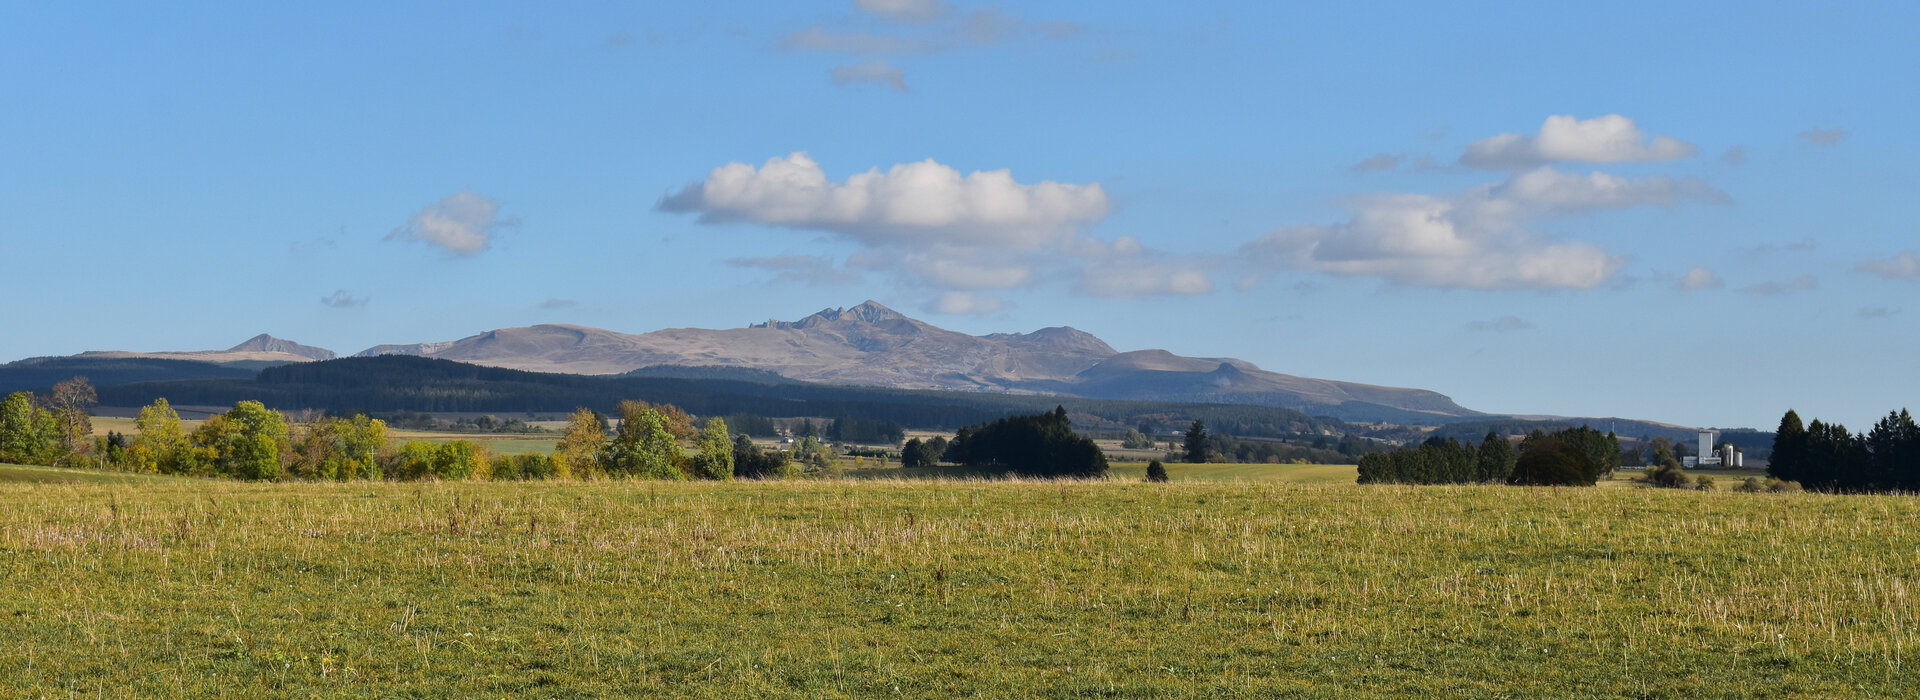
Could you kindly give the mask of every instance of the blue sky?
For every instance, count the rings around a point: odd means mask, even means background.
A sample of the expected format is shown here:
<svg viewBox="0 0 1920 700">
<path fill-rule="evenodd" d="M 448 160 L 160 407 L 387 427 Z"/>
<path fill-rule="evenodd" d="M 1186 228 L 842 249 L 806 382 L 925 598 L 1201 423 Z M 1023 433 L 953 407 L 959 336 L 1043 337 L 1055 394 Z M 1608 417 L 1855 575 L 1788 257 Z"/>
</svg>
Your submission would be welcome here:
<svg viewBox="0 0 1920 700">
<path fill-rule="evenodd" d="M 1284 373 L 1438 390 L 1473 408 L 1495 412 L 1625 416 L 1700 425 L 1771 427 L 1787 407 L 1862 428 L 1920 388 L 1920 264 L 1911 207 L 1920 142 L 1912 136 L 1920 61 L 1910 42 L 1920 14 L 1911 3 L 1182 3 L 864 1 L 528 4 L 524 3 L 5 4 L 0 13 L 0 269 L 14 302 L 5 305 L 0 360 L 101 349 L 223 348 L 260 332 L 349 352 L 380 343 L 450 340 L 493 328 L 562 321 L 637 333 L 666 327 L 731 327 L 874 299 L 941 326 L 978 334 L 1072 324 L 1123 348 L 1238 357 Z"/>
</svg>

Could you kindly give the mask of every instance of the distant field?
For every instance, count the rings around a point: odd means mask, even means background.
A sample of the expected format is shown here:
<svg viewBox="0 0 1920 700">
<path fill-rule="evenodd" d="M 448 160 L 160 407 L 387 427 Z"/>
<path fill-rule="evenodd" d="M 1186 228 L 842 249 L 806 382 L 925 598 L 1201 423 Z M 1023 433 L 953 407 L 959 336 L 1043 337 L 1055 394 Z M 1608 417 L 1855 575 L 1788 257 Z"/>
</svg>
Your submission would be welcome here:
<svg viewBox="0 0 1920 700">
<path fill-rule="evenodd" d="M 915 697 L 990 696 L 1221 697 L 1326 696 L 1847 697 L 1911 695 L 1920 677 L 1910 653 L 1920 644 L 1920 501 L 1912 497 L 1594 489 L 1363 486 L 1262 481 L 1147 483 L 921 482 L 260 484 L 150 479 L 137 484 L 0 484 L 0 636 L 0 697 L 334 697 Z"/>
</svg>

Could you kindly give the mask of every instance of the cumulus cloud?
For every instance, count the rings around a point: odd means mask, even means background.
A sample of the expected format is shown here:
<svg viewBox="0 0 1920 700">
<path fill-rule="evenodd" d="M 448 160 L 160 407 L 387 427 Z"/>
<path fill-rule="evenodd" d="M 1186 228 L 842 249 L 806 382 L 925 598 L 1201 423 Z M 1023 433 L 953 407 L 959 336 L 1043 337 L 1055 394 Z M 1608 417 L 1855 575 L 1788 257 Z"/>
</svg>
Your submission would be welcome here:
<svg viewBox="0 0 1920 700">
<path fill-rule="evenodd" d="M 1359 172 L 1376 172 L 1394 170 L 1405 159 L 1405 155 L 1380 153 L 1365 159 L 1352 166 L 1352 170 Z"/>
<path fill-rule="evenodd" d="M 870 60 L 856 64 L 835 67 L 831 72 L 831 78 L 835 84 L 844 86 L 862 84 L 878 84 L 887 86 L 898 92 L 907 92 L 903 70 L 884 60 Z"/>
<path fill-rule="evenodd" d="M 1815 277 L 1808 275 L 1801 275 L 1791 280 L 1766 282 L 1750 285 L 1742 288 L 1738 291 L 1745 294 L 1766 295 L 1778 295 L 1817 289 L 1818 283 Z"/>
<path fill-rule="evenodd" d="M 320 299 L 323 305 L 333 308 L 352 308 L 364 306 L 371 300 L 367 297 L 361 296 L 354 296 L 344 289 L 338 289 L 333 293 Z"/>
<path fill-rule="evenodd" d="M 501 229 L 515 225 L 516 220 L 499 218 L 499 206 L 496 201 L 468 190 L 463 190 L 426 207 L 412 216 L 406 224 L 393 230 L 384 239 L 422 242 L 442 249 L 456 256 L 471 257 L 487 249 L 494 235 Z"/>
<path fill-rule="evenodd" d="M 1856 270 L 1888 279 L 1914 279 L 1920 276 L 1920 258 L 1912 251 L 1901 251 L 1890 259 L 1864 261 L 1856 266 Z"/>
<path fill-rule="evenodd" d="M 574 299 L 556 298 L 549 298 L 540 304 L 538 308 L 545 310 L 556 310 L 572 308 L 578 305 Z"/>
<path fill-rule="evenodd" d="M 965 173 L 931 160 L 896 165 L 885 171 L 875 168 L 835 183 L 804 151 L 771 159 L 760 167 L 736 162 L 713 169 L 706 178 L 658 201 L 658 210 L 680 213 L 699 213 L 701 223 L 750 222 L 773 226 L 833 231 L 872 244 L 930 244 L 991 245 L 1022 249 L 1035 249 L 1068 241 L 1078 227 L 1105 218 L 1109 209 L 1108 197 L 1099 184 L 1076 184 L 1045 181 L 1032 184 L 1017 183 L 1008 169 Z"/>
<path fill-rule="evenodd" d="M 978 315 L 996 312 L 1008 308 L 1009 304 L 1002 299 L 980 296 L 970 292 L 956 292 L 941 293 L 927 308 L 932 312 L 951 315 Z"/>
<path fill-rule="evenodd" d="M 1466 329 L 1473 332 L 1497 332 L 1501 333 L 1522 331 L 1534 328 L 1533 324 L 1523 319 L 1511 315 L 1507 315 L 1490 321 L 1484 320 L 1467 323 Z"/>
<path fill-rule="evenodd" d="M 883 274 L 914 287 L 940 292 L 975 292 L 1067 283 L 1079 294 L 1108 298 L 1201 294 L 1213 291 L 1212 271 L 1219 261 L 1150 250 L 1132 235 L 1106 240 L 1085 235 L 1084 230 L 1107 216 L 1111 204 L 1099 183 L 1020 182 L 1007 170 L 964 173 L 932 160 L 875 168 L 835 182 L 806 153 L 795 153 L 757 166 L 731 162 L 658 201 L 660 211 L 697 214 L 702 224 L 741 222 L 784 228 L 830 232 L 859 247 L 837 268 L 828 257 L 792 256 L 733 258 L 728 264 L 774 271 L 783 279 L 818 284 L 852 282 L 862 270 Z M 968 294 L 952 296 L 938 306 L 976 314 L 999 309 L 989 299 Z"/>
<path fill-rule="evenodd" d="M 1848 130 L 1839 128 L 1824 129 L 1816 128 L 1799 133 L 1798 137 L 1803 140 L 1814 145 L 1824 147 L 1831 147 L 1837 145 L 1845 139 L 1849 134 Z"/>
<path fill-rule="evenodd" d="M 938 0 L 855 0 L 855 6 L 861 10 L 888 20 L 915 23 L 924 23 L 938 19 L 951 8 L 947 4 Z"/>
<path fill-rule="evenodd" d="M 1724 282 L 1716 275 L 1708 269 L 1700 267 L 1695 267 L 1682 276 L 1676 284 L 1676 288 L 1685 291 L 1693 291 L 1705 289 L 1718 289 L 1724 287 Z"/>
<path fill-rule="evenodd" d="M 1686 201 L 1724 202 L 1725 195 L 1699 181 L 1660 177 L 1632 179 L 1602 173 L 1574 174 L 1543 167 L 1455 195 L 1385 194 L 1357 197 L 1349 203 L 1351 218 L 1338 224 L 1284 226 L 1241 248 L 1241 255 L 1252 262 L 1347 276 L 1371 276 L 1410 286 L 1479 289 L 1589 289 L 1603 284 L 1617 272 L 1624 262 L 1593 243 L 1558 240 L 1530 231 L 1530 222 L 1643 206 L 1673 206 Z"/>
<path fill-rule="evenodd" d="M 837 285 L 858 281 L 859 273 L 836 267 L 832 259 L 824 256 L 782 255 L 770 257 L 737 257 L 726 260 L 730 266 L 762 269 L 776 272 L 777 279 L 815 285 Z"/>
<path fill-rule="evenodd" d="M 1568 115 L 1549 116 L 1535 135 L 1505 133 L 1475 142 L 1468 147 L 1460 159 L 1462 165 L 1485 169 L 1520 170 L 1557 162 L 1597 163 L 1667 161 L 1694 156 L 1697 150 L 1691 144 L 1666 136 L 1646 136 L 1631 118 L 1615 114 L 1584 120 Z"/>
</svg>

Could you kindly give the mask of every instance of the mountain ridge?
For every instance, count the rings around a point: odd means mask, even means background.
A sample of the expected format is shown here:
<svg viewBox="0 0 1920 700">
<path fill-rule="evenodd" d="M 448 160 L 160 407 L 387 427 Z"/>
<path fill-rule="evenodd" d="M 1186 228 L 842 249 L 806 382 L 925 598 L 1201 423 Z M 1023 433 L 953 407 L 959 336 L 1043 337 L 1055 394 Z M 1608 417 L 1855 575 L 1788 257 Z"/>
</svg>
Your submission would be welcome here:
<svg viewBox="0 0 1920 700">
<path fill-rule="evenodd" d="M 732 329 L 669 328 L 636 335 L 569 324 L 544 324 L 491 330 L 454 341 L 376 346 L 355 354 L 362 357 L 396 353 L 530 371 L 601 375 L 623 374 L 654 366 L 734 368 L 770 372 L 798 381 L 901 388 L 1213 402 L 1290 407 L 1341 413 L 1343 405 L 1374 413 L 1406 412 L 1449 418 L 1485 415 L 1459 406 L 1438 392 L 1300 377 L 1267 371 L 1239 358 L 1187 358 L 1162 350 L 1117 351 L 1098 337 L 1066 325 L 1027 332 L 973 336 L 937 327 L 869 300 L 853 307 L 825 309 L 795 321 L 772 320 Z"/>
</svg>

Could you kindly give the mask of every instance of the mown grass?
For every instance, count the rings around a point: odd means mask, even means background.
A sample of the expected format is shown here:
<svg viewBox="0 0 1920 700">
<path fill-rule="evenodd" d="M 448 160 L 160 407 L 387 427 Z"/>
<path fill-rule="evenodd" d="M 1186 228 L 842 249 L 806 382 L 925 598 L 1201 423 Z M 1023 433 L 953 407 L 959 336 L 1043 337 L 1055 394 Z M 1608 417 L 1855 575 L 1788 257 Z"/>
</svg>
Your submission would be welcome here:
<svg viewBox="0 0 1920 700">
<path fill-rule="evenodd" d="M 1920 639 L 1920 608 L 1911 589 L 1920 573 L 1920 502 L 1911 497 L 1488 487 L 1373 487 L 1263 482 L 1088 483 L 964 482 L 251 484 L 154 479 L 138 484 L 0 485 L 1 696 L 790 696 L 794 697 L 953 696 L 1261 697 L 1280 696 L 1894 696 L 1920 686 L 1910 654 Z"/>
</svg>

